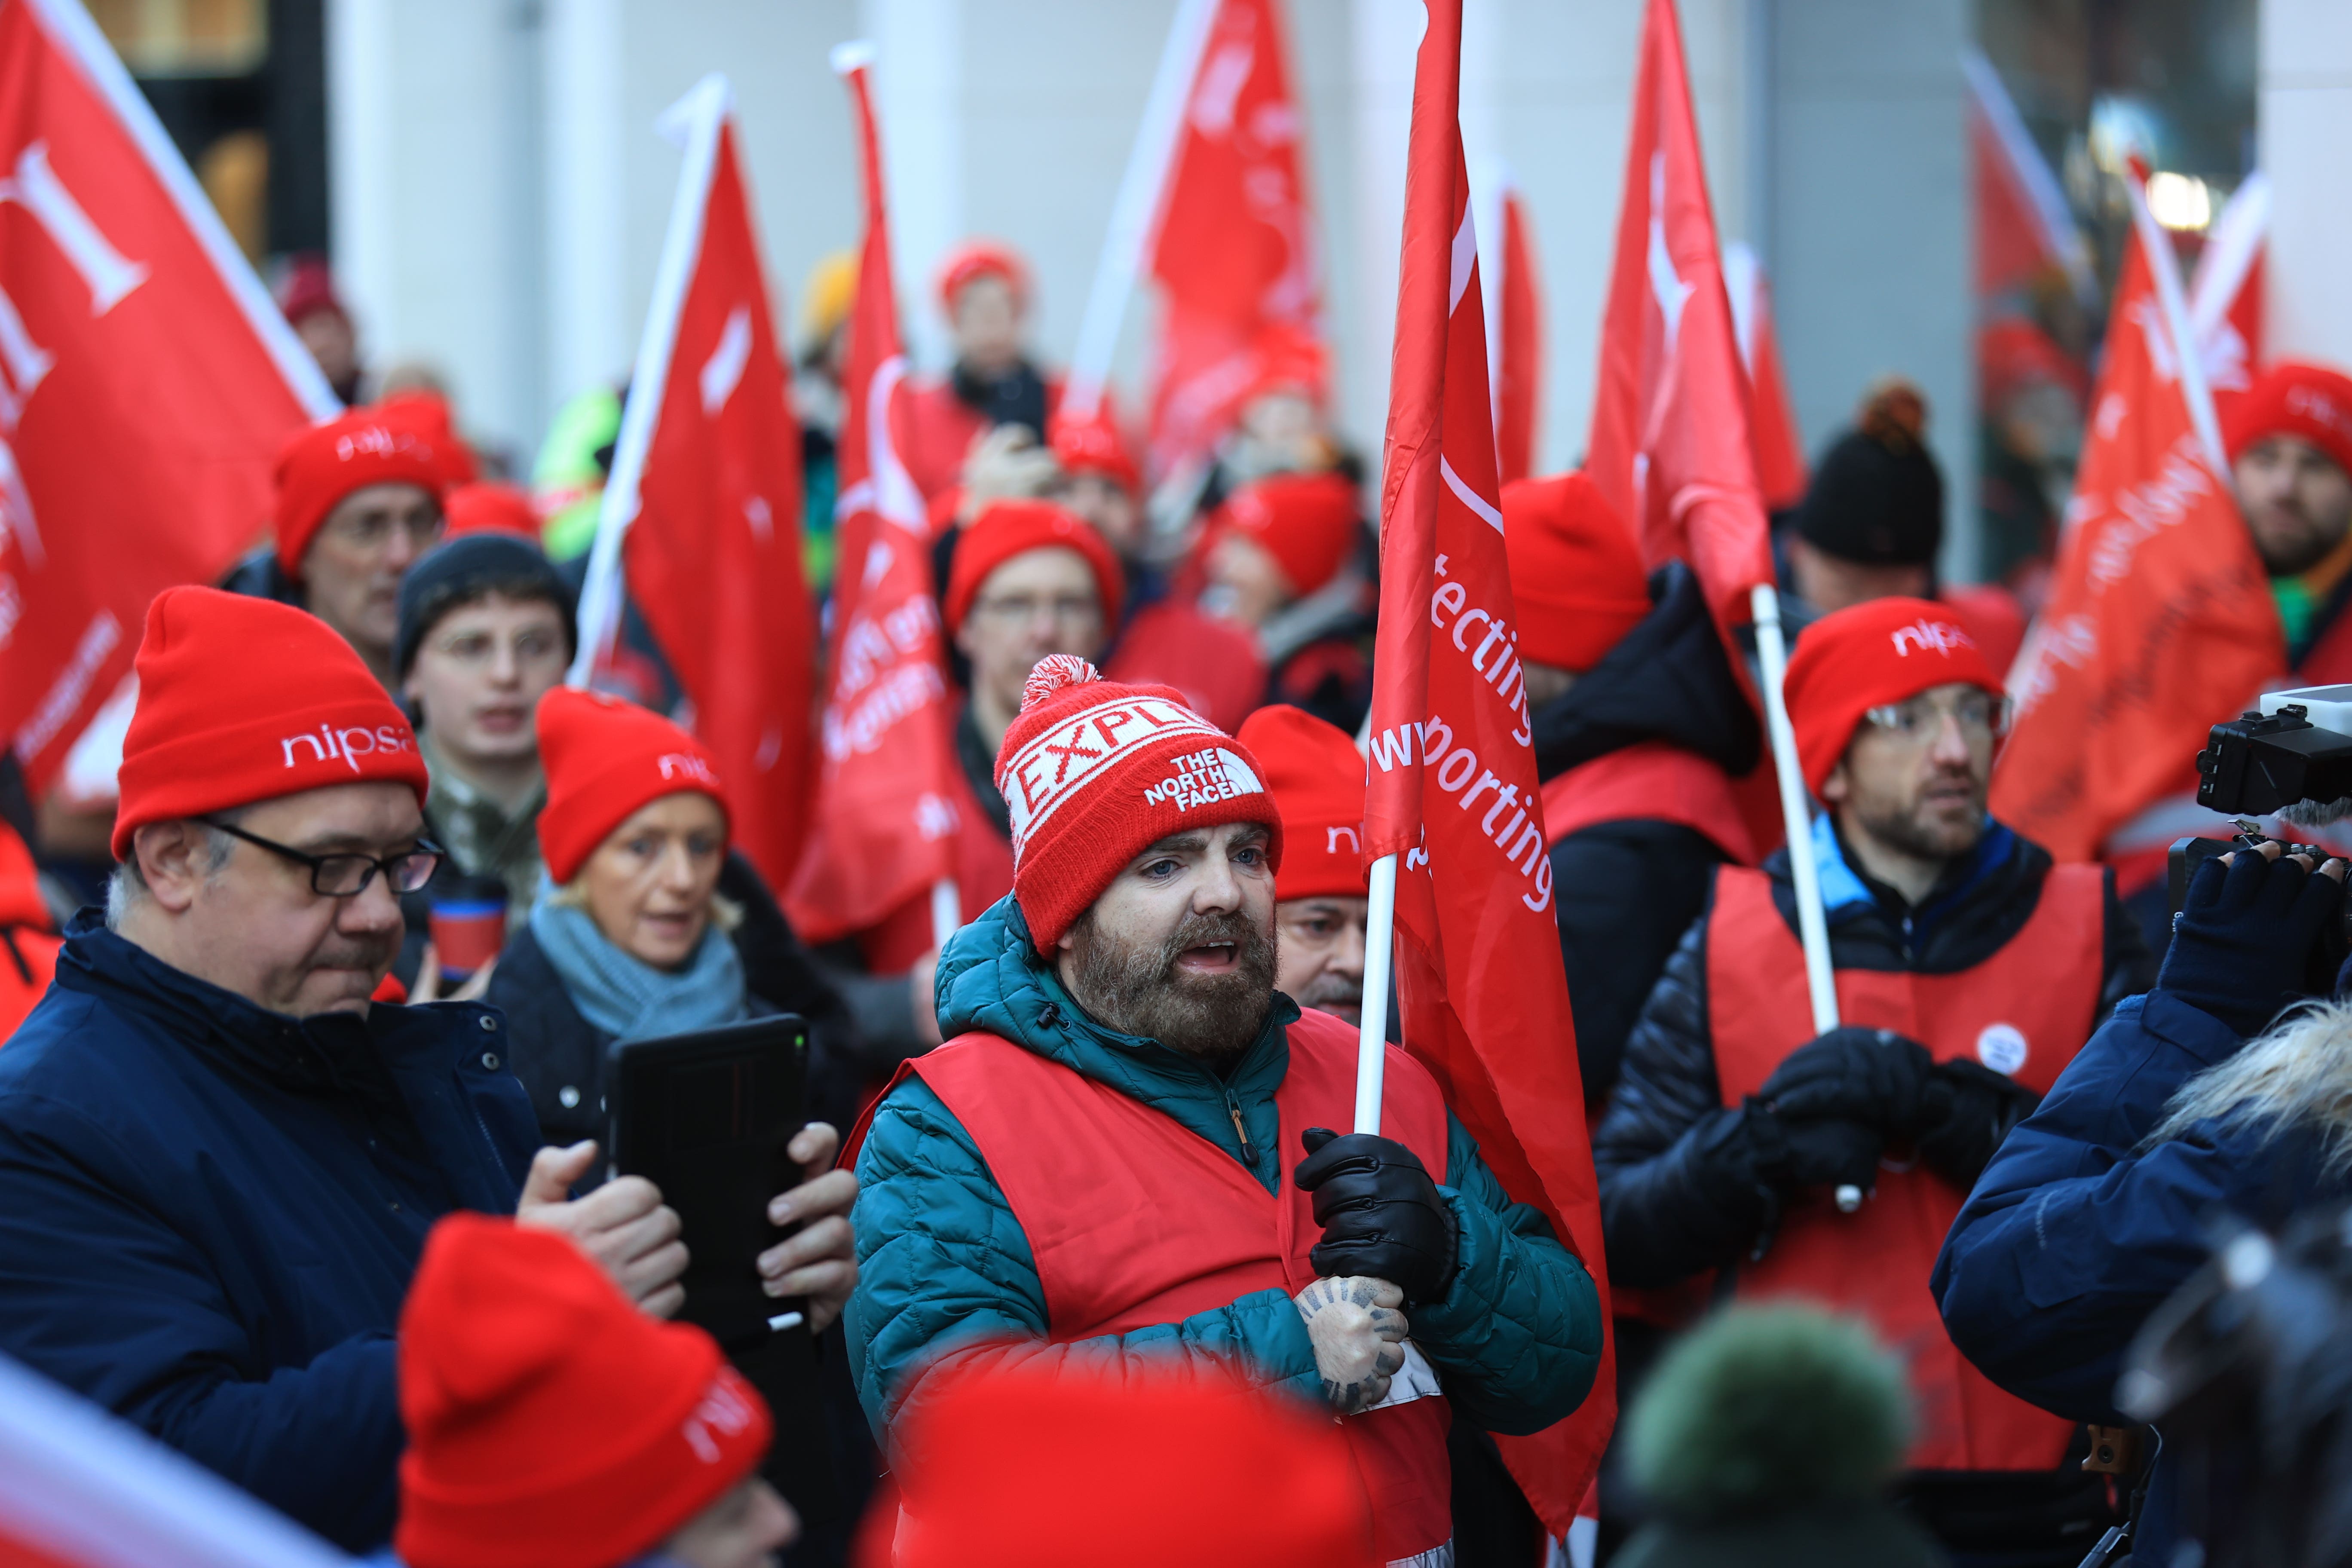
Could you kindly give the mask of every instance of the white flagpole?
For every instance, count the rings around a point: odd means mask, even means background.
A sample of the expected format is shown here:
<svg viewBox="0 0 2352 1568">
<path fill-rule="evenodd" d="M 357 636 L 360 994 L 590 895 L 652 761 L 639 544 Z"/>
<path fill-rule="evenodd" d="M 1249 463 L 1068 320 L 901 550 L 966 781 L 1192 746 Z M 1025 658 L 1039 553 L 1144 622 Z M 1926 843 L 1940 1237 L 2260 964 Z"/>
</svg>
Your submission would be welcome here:
<svg viewBox="0 0 2352 1568">
<path fill-rule="evenodd" d="M 1391 973 L 1397 857 L 1391 854 L 1379 858 L 1371 865 L 1360 1032 L 1360 1054 L 1353 1131 L 1379 1134 L 1383 1097 L 1388 1002 Z"/>
<path fill-rule="evenodd" d="M 2146 195 L 2144 178 L 2136 164 L 2126 183 L 2136 233 L 2147 259 L 2191 421 L 2211 470 L 2226 485 L 2231 481 L 2231 470 L 2202 362 L 2200 340 L 2190 326 L 2176 255 L 2170 240 L 2154 218 Z"/>
<path fill-rule="evenodd" d="M 577 611 L 577 653 L 566 678 L 568 685 L 583 688 L 618 633 L 625 595 L 621 554 L 622 541 L 639 510 L 639 487 L 669 372 L 679 315 L 698 256 L 720 131 L 731 108 L 731 88 L 723 73 L 708 74 L 658 118 L 656 129 L 686 152 L 616 444 L 613 467 L 600 501 L 599 520 Z"/>
<path fill-rule="evenodd" d="M 1181 0 L 1175 14 L 1113 210 L 1079 333 L 1061 406 L 1074 419 L 1090 418 L 1098 407 L 1115 354 L 1123 317 L 1154 226 L 1186 105 L 1219 0 Z"/>
</svg>

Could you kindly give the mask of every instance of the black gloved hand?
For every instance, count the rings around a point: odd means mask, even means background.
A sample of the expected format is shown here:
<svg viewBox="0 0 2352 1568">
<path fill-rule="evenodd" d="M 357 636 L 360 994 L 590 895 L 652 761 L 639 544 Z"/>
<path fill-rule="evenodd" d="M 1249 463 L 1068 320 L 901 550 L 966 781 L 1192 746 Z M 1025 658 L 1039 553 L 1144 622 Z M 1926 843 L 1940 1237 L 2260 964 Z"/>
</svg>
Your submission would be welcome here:
<svg viewBox="0 0 2352 1568">
<path fill-rule="evenodd" d="M 1850 1026 L 1833 1029 L 1805 1043 L 1785 1058 L 1761 1086 L 1758 1095 L 1785 1124 L 1835 1117 L 1868 1126 L 1887 1136 L 1908 1136 L 1918 1128 L 1922 1098 L 1934 1060 L 1924 1046 L 1891 1031 Z"/>
<path fill-rule="evenodd" d="M 2258 851 L 2239 849 L 2225 867 L 2219 857 L 2199 867 L 2189 883 L 2156 986 L 2209 1014 L 2244 1037 L 2258 1033 L 2284 1008 L 2303 996 L 2312 956 L 2326 924 L 2341 907 L 2344 885 L 2335 878 L 2319 876 L 2283 852 L 2275 859 Z"/>
<path fill-rule="evenodd" d="M 1922 1125 L 1916 1139 L 1918 1156 L 1933 1170 L 1964 1189 L 1970 1188 L 2011 1130 L 2038 1105 L 2040 1095 L 2023 1085 L 1973 1060 L 1956 1058 L 1935 1066 L 1924 1096 Z"/>
<path fill-rule="evenodd" d="M 1877 1127 L 1843 1117 L 1824 1117 L 1796 1121 L 1779 1118 L 1787 1153 L 1766 1171 L 1767 1178 L 1784 1190 L 1852 1185 L 1866 1191 L 1874 1186 L 1885 1138 Z"/>
<path fill-rule="evenodd" d="M 1391 1282 L 1402 1289 L 1408 1305 L 1442 1300 L 1451 1284 L 1456 1264 L 1457 1237 L 1454 1217 L 1420 1159 L 1405 1144 L 1373 1134 L 1337 1134 L 1328 1129 L 1309 1128 L 1302 1135 L 1307 1155 L 1293 1174 L 1297 1187 L 1313 1194 L 1312 1216 L 1323 1228 L 1323 1239 L 1310 1253 L 1311 1265 L 1324 1277 L 1368 1276 Z"/>
</svg>

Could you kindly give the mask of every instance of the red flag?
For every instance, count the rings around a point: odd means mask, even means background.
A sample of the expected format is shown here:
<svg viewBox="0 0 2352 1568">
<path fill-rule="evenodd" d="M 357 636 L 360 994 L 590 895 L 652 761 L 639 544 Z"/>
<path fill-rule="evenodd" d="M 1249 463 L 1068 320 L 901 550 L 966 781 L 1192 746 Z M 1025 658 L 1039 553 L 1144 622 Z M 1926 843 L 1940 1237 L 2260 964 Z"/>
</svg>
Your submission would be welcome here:
<svg viewBox="0 0 2352 1568">
<path fill-rule="evenodd" d="M 942 635 L 933 594 L 925 504 L 896 452 L 892 418 L 908 368 L 898 337 L 881 157 L 871 100 L 871 50 L 845 45 L 834 61 L 850 88 L 864 165 L 866 229 L 852 318 L 844 392 L 845 413 L 838 452 L 837 561 L 825 700 L 821 726 L 821 777 L 811 838 L 786 906 L 798 931 L 811 942 L 830 941 L 869 927 L 951 874 L 956 816 L 944 784 L 953 765 Z"/>
<path fill-rule="evenodd" d="M 2193 758 L 2215 719 L 2235 713 L 2287 665 L 2283 628 L 2251 538 L 2194 429 L 2145 250 L 2134 236 L 2111 311 L 2104 367 L 2093 395 L 2085 447 L 2047 602 L 2010 679 L 2017 719 L 1992 778 L 1991 811 L 2063 861 L 2097 858 L 2119 826 L 2162 796 L 2194 793 Z"/>
<path fill-rule="evenodd" d="M 1148 266 L 1164 292 L 1150 400 L 1149 462 L 1155 474 L 1209 451 L 1286 342 L 1318 334 L 1321 306 L 1320 275 L 1303 173 L 1304 111 L 1293 95 L 1278 0 L 1218 0 L 1182 105 L 1181 126 L 1174 136 Z"/>
<path fill-rule="evenodd" d="M 1526 699 L 1508 628 L 1515 616 L 1505 556 L 1480 287 L 1457 117 L 1462 0 L 1432 0 L 1414 82 L 1397 321 L 1381 505 L 1381 601 L 1375 663 L 1366 819 L 1367 856 L 1397 855 L 1397 973 L 1405 1042 L 1431 1069 L 1508 1193 L 1540 1208 L 1607 1294 L 1599 1208 L 1557 929 Z M 1541 1435 L 1499 1440 L 1514 1475 L 1554 1535 L 1569 1532 L 1614 1422 L 1613 1352 L 1581 1410 Z"/>
<path fill-rule="evenodd" d="M 1496 431 L 1500 479 L 1506 484 L 1529 476 L 1533 470 L 1542 366 L 1541 315 L 1531 229 L 1520 191 L 1510 187 L 1503 195 L 1498 368 L 1496 395 Z"/>
<path fill-rule="evenodd" d="M 1963 56 L 1976 237 L 1975 287 L 1979 299 L 2025 287 L 2052 268 L 2063 271 L 2084 304 L 2095 302 L 2098 294 L 2086 243 L 2073 218 L 2056 175 L 2032 139 L 1995 68 L 1980 52 L 1971 49 Z"/>
<path fill-rule="evenodd" d="M 709 77 L 672 112 L 688 128 L 688 157 L 604 508 L 611 526 L 619 529 L 628 591 L 692 703 L 692 731 L 713 753 L 729 790 L 734 839 L 772 885 L 782 886 L 796 863 L 806 807 L 809 699 L 814 623 L 802 569 L 800 450 L 723 78 Z"/>
<path fill-rule="evenodd" d="M 288 436 L 339 405 L 268 297 L 141 95 L 83 9 L 63 0 L 0 4 L 0 729 L 37 797 L 46 793 L 77 735 L 128 674 L 149 601 L 167 585 L 214 580 L 268 527 L 274 458 Z"/>
<path fill-rule="evenodd" d="M 2263 359 L 2264 267 L 2270 193 L 2267 178 L 2258 171 L 2239 185 L 2209 232 L 2188 291 L 2189 315 L 2218 415 L 2226 420 L 2234 399 L 2251 386 L 2254 366 Z"/>
<path fill-rule="evenodd" d="M 1774 578 L 1748 426 L 1748 395 L 1725 289 L 1678 26 L 1672 0 L 1648 0 L 1636 80 L 1634 106 L 1586 467 L 1597 486 L 1623 516 L 1635 520 L 1649 564 L 1684 558 L 1696 574 L 1721 628 L 1749 620 L 1749 589 Z"/>
<path fill-rule="evenodd" d="M 1752 249 L 1736 242 L 1724 248 L 1725 279 L 1742 363 L 1748 380 L 1749 428 L 1760 494 L 1766 508 L 1774 510 L 1795 506 L 1802 498 L 1808 483 L 1807 470 L 1777 340 L 1769 285 Z"/>
</svg>

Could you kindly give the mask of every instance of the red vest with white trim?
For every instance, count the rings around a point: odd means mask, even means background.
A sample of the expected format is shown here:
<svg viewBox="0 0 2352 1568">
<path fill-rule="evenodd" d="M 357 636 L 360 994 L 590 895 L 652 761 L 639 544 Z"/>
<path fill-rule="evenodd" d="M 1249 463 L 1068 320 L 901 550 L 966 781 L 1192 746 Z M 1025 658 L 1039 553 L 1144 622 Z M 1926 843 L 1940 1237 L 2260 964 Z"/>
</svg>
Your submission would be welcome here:
<svg viewBox="0 0 2352 1568">
<path fill-rule="evenodd" d="M 2074 1426 L 1999 1389 L 1964 1360 L 1947 1335 L 1928 1284 L 1934 1263 L 1967 1193 L 1936 1173 L 1889 1152 L 1872 1197 L 1854 1215 L 1838 1213 L 1826 1188 L 1792 1194 L 1766 1258 L 1738 1270 L 1742 1297 L 1801 1296 L 1862 1317 L 1908 1366 L 1920 1427 L 1906 1463 L 1916 1469 L 2047 1470 L 2060 1464 Z M 2043 1094 L 2089 1037 L 2103 975 L 2105 899 L 2100 868 L 2069 864 L 2050 870 L 2032 917 L 2001 949 L 1976 967 L 1948 974 L 1842 970 L 1835 974 L 1841 1018 L 1846 1024 L 1893 1030 L 1924 1044 L 1937 1061 L 1971 1058 Z M 1802 949 L 1775 904 L 1767 874 L 1727 867 L 1718 871 L 1706 944 L 1709 1024 L 1723 1103 L 1736 1106 L 1756 1092 L 1784 1058 L 1813 1036 Z"/>
<path fill-rule="evenodd" d="M 964 1035 L 907 1064 L 936 1093 L 974 1142 L 1021 1227 L 1034 1259 L 1056 1344 L 1173 1322 L 1270 1289 L 1292 1297 L 1318 1278 L 1307 1255 L 1322 1237 L 1307 1195 L 1285 1179 L 1272 1194 L 1234 1156 L 1143 1103 L 1009 1041 L 977 1033 Z M 1391 1563 L 1442 1546 L 1452 1533 L 1447 1402 L 1436 1394 L 1381 1407 L 1341 1422 L 1371 1502 L 1379 1557 Z M 1310 1010 L 1287 1027 L 1289 1066 L 1276 1095 L 1279 1151 L 1297 1150 L 1306 1127 L 1352 1125 L 1358 1033 L 1335 1017 Z M 1421 1065 L 1392 1045 L 1388 1051 L 1381 1131 L 1412 1149 L 1440 1181 L 1447 1163 L 1446 1108 L 1435 1083 Z"/>
<path fill-rule="evenodd" d="M 1665 821 L 1690 828 L 1713 842 L 1727 858 L 1745 865 L 1756 862 L 1755 847 L 1727 775 L 1714 763 L 1664 741 L 1651 741 L 1616 751 L 1570 768 L 1542 784 L 1541 795 L 1548 842 L 1555 846 L 1569 834 L 1606 822 L 1633 819 Z"/>
</svg>

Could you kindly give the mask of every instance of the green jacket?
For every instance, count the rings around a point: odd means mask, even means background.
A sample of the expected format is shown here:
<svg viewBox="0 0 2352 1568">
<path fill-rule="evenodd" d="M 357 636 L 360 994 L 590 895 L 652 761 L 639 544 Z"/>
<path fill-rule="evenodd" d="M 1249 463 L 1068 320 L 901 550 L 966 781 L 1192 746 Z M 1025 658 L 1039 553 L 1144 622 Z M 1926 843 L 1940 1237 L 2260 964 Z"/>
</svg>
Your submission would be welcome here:
<svg viewBox="0 0 2352 1568">
<path fill-rule="evenodd" d="M 862 1188 L 853 1215 L 860 1276 L 845 1317 L 854 1376 L 875 1431 L 885 1436 L 910 1396 L 909 1373 L 950 1345 L 974 1338 L 1036 1340 L 1034 1356 L 1140 1365 L 1153 1358 L 1213 1355 L 1318 1404 L 1322 1397 L 1310 1342 L 1294 1304 L 1281 1289 L 1262 1290 L 1174 1323 L 1058 1345 L 1046 1343 L 1048 1314 L 1034 1257 L 1008 1204 L 967 1131 L 919 1078 L 908 1078 L 877 1106 L 856 1166 Z M 1449 1116 L 1448 1166 L 1442 1187 L 1460 1230 L 1457 1275 L 1445 1300 L 1410 1311 L 1413 1338 L 1437 1371 L 1454 1408 L 1488 1431 L 1528 1434 L 1559 1420 L 1580 1405 L 1594 1379 L 1603 1333 L 1595 1284 L 1534 1209 L 1511 1203 L 1478 1156 L 1475 1141 Z M 941 953 L 935 989 L 942 1035 L 983 1031 L 1013 1042 L 1160 1110 L 1238 1161 L 1244 1158 L 1233 1115 L 1237 1110 L 1256 1159 L 1246 1167 L 1272 1193 L 1304 1152 L 1277 1150 L 1276 1091 L 1289 1065 L 1286 1026 L 1299 1016 L 1295 1003 L 1278 994 L 1265 1029 L 1225 1080 L 1160 1044 L 1112 1032 L 1091 1022 L 1037 953 L 1014 900 L 1008 896 L 959 933 Z"/>
</svg>

